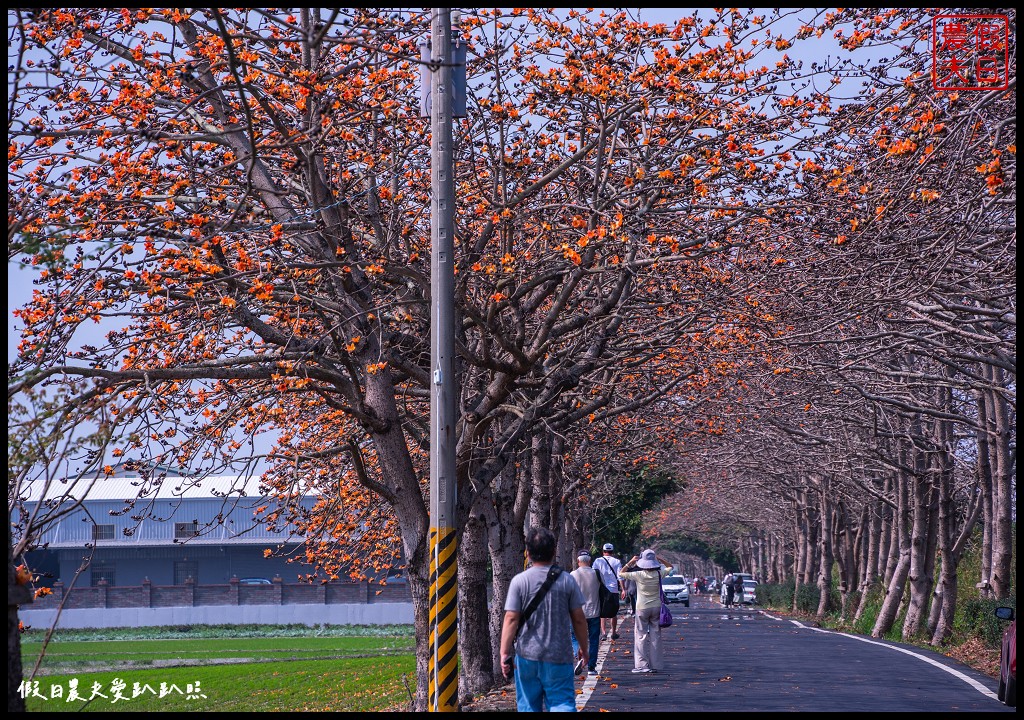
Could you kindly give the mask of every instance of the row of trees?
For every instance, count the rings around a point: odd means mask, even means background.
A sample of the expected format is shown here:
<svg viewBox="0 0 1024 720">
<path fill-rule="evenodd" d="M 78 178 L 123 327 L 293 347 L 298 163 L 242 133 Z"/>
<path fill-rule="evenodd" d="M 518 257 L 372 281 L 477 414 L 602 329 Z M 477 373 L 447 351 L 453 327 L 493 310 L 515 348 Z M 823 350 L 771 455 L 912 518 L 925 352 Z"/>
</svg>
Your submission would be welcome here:
<svg viewBox="0 0 1024 720">
<path fill-rule="evenodd" d="M 886 593 L 872 633 L 883 636 L 901 616 L 903 638 L 927 637 L 937 646 L 951 635 L 960 559 L 977 526 L 981 527 L 981 577 L 966 578 L 986 597 L 1007 598 L 1013 579 L 1013 527 L 1015 520 L 1015 100 L 1011 94 L 989 91 L 969 98 L 941 96 L 908 82 L 872 86 L 868 101 L 849 105 L 829 115 L 815 162 L 829 169 L 811 181 L 788 208 L 787 221 L 771 225 L 763 242 L 771 250 L 754 260 L 764 279 L 756 297 L 773 363 L 758 375 L 746 375 L 745 406 L 757 408 L 757 423 L 746 420 L 742 438 L 692 455 L 687 473 L 714 487 L 720 507 L 724 484 L 734 488 L 726 497 L 755 493 L 759 514 L 751 520 L 749 500 L 713 514 L 733 527 L 731 540 L 745 564 L 780 582 L 785 577 L 820 588 L 819 614 L 829 613 L 834 568 L 838 568 L 840 602 L 860 597 L 848 613 L 859 618 L 873 586 L 880 583 Z M 689 508 L 707 508 L 707 495 L 679 501 Z"/>
<path fill-rule="evenodd" d="M 1012 92 L 960 97 L 932 92 L 920 59 L 931 22 L 917 11 L 823 13 L 803 20 L 729 10 L 650 25 L 622 12 L 583 14 L 525 10 L 467 13 L 459 28 L 469 50 L 470 112 L 457 129 L 456 338 L 461 388 L 457 454 L 461 686 L 472 693 L 494 684 L 501 609 L 510 578 L 523 567 L 523 527 L 539 523 L 557 530 L 565 564 L 636 487 L 687 488 L 663 516 L 692 530 L 717 507 L 722 537 L 762 536 L 763 568 L 809 576 L 839 560 L 852 589 L 884 573 L 898 595 L 904 554 L 915 597 L 930 591 L 922 537 L 932 537 L 953 574 L 965 529 L 981 514 L 996 546 L 1012 499 L 1013 351 L 1015 157 Z M 30 261 L 38 273 L 32 301 L 17 312 L 25 338 L 9 371 L 10 430 L 17 443 L 54 435 L 46 417 L 65 418 L 71 409 L 93 419 L 100 446 L 66 459 L 66 477 L 85 476 L 114 458 L 214 472 L 261 472 L 270 496 L 265 521 L 304 533 L 319 579 L 407 564 L 418 638 L 428 638 L 429 264 L 429 126 L 418 113 L 418 50 L 430 18 L 413 11 L 387 15 L 360 9 L 277 11 L 60 9 L 10 12 L 9 257 Z M 870 91 L 844 103 L 808 83 L 818 74 L 832 82 L 857 66 L 801 68 L 785 51 L 829 33 L 855 52 L 884 41 L 903 47 L 869 73 Z M 21 423 L 20 398 L 57 386 L 64 392 L 51 414 Z M 16 501 L 33 481 L 63 487 L 25 456 L 8 495 Z M 426 708 L 426 640 L 418 645 L 416 709 Z M 19 529 L 19 551 L 51 520 L 43 514 Z M 992 592 L 1003 592 L 1005 557 L 992 551 Z M 851 529 L 878 526 L 888 540 L 870 545 Z M 292 501 L 315 487 L 322 501 L 308 513 Z"/>
</svg>

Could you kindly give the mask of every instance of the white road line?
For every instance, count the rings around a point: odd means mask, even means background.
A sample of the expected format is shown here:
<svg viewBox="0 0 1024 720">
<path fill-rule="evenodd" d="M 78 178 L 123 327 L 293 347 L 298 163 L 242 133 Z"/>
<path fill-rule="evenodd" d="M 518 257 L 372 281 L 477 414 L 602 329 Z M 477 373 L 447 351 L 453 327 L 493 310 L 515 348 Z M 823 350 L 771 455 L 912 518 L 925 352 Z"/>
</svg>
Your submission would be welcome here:
<svg viewBox="0 0 1024 720">
<path fill-rule="evenodd" d="M 948 673 L 970 685 L 984 695 L 998 701 L 997 695 L 983 684 L 959 671 L 944 664 L 934 659 L 908 649 L 891 645 L 885 642 L 861 636 L 804 625 L 798 621 L 789 619 L 789 622 L 800 628 L 828 634 L 836 635 L 883 647 L 909 655 L 932 665 Z M 762 610 L 762 614 L 774 620 L 782 622 L 783 618 L 773 616 Z"/>
<path fill-rule="evenodd" d="M 598 678 L 602 670 L 604 661 L 611 643 L 611 640 L 601 642 L 599 649 L 596 666 L 596 672 L 592 675 L 588 674 L 584 680 L 581 693 L 576 696 L 576 706 L 578 711 L 582 711 L 596 688 Z"/>
</svg>

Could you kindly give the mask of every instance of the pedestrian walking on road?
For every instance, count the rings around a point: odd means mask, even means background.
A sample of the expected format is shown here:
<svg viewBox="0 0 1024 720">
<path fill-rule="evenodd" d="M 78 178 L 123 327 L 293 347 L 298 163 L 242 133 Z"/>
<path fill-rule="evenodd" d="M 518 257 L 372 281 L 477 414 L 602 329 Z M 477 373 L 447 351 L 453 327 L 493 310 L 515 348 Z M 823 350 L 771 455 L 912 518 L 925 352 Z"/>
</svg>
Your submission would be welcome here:
<svg viewBox="0 0 1024 720">
<path fill-rule="evenodd" d="M 621 600 L 623 595 L 619 579 L 619 572 L 622 567 L 621 561 L 613 555 L 614 547 L 612 543 L 604 543 L 602 554 L 592 565 L 601 576 L 607 589 L 614 594 L 617 599 Z M 619 635 L 617 631 L 617 611 L 618 607 L 616 603 L 616 613 L 611 617 L 602 617 L 601 621 L 602 629 L 602 639 L 618 639 Z"/>
<path fill-rule="evenodd" d="M 732 583 L 733 593 L 733 597 L 735 604 L 742 605 L 744 596 L 743 589 L 743 576 L 739 574 L 734 574 Z"/>
<path fill-rule="evenodd" d="M 635 581 L 637 588 L 637 601 L 634 619 L 634 664 L 633 673 L 652 673 L 664 669 L 663 651 L 661 641 L 662 629 L 659 625 L 661 605 L 661 577 L 672 572 L 672 566 L 666 564 L 658 557 L 653 549 L 644 549 L 639 556 L 634 556 L 619 573 L 620 578 Z"/>
<path fill-rule="evenodd" d="M 733 582 L 734 578 L 733 573 L 728 573 L 723 582 L 724 597 L 725 597 L 724 603 L 727 608 L 732 606 L 734 598 L 734 586 Z"/>
<path fill-rule="evenodd" d="M 584 550 L 579 552 L 577 559 L 578 567 L 571 574 L 579 586 L 584 600 L 583 611 L 587 621 L 589 654 L 586 665 L 589 674 L 595 674 L 600 640 L 601 620 L 599 611 L 600 603 L 599 588 L 602 580 L 592 567 L 592 556 Z M 573 633 L 573 643 L 574 651 L 578 650 L 578 644 Z"/>
<path fill-rule="evenodd" d="M 584 601 L 580 587 L 570 574 L 553 564 L 557 542 L 549 529 L 535 526 L 526 533 L 526 549 L 532 565 L 512 578 L 505 604 L 505 613 L 500 642 L 502 670 L 505 677 L 515 676 L 517 711 L 522 712 L 559 711 L 576 712 L 576 697 L 573 666 L 574 659 L 570 633 L 574 631 L 578 647 L 576 658 L 589 658 L 587 624 L 583 609 Z"/>
</svg>

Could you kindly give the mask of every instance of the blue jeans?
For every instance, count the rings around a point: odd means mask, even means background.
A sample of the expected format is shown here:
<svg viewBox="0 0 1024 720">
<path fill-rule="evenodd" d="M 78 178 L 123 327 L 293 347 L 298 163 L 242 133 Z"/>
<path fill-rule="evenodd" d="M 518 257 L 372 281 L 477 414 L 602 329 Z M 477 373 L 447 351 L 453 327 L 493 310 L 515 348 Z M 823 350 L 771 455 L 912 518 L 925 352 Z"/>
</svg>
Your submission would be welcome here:
<svg viewBox="0 0 1024 720">
<path fill-rule="evenodd" d="M 573 663 L 552 663 L 528 660 L 517 655 L 515 659 L 515 680 L 517 707 L 517 712 L 576 712 L 576 699 Z"/>
<path fill-rule="evenodd" d="M 587 618 L 589 654 L 588 661 L 588 670 L 595 671 L 600 641 L 600 616 L 593 618 Z M 572 632 L 572 644 L 574 656 L 578 652 L 579 646 L 574 632 Z"/>
</svg>

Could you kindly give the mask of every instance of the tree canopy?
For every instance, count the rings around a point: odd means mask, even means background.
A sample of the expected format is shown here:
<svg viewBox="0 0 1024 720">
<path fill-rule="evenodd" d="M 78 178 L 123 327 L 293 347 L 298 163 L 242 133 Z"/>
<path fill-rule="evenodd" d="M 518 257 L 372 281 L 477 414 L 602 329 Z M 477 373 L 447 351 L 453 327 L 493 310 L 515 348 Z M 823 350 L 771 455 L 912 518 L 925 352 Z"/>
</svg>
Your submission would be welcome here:
<svg viewBox="0 0 1024 720">
<path fill-rule="evenodd" d="M 523 525 L 542 523 L 558 531 L 562 554 L 590 542 L 611 518 L 621 539 L 634 536 L 639 508 L 664 495 L 642 533 L 723 532 L 720 549 L 767 576 L 792 576 L 828 591 L 833 563 L 841 565 L 844 594 L 882 580 L 895 609 L 908 582 L 914 606 L 905 633 L 927 624 L 939 642 L 949 622 L 926 616 L 936 556 L 951 584 L 965 535 L 980 521 L 992 541 L 983 583 L 999 596 L 1009 588 L 1015 466 L 1015 38 L 1008 36 L 1008 90 L 936 91 L 928 65 L 932 15 L 907 8 L 805 11 L 706 10 L 651 24 L 630 11 L 479 10 L 462 16 L 457 30 L 468 51 L 469 109 L 456 126 L 456 332 L 459 378 L 457 461 L 461 599 L 463 671 L 472 690 L 493 682 L 499 609 L 477 608 L 488 581 L 500 601 L 521 561 Z M 23 399 L 60 390 L 47 417 L 84 417 L 101 428 L 100 445 L 65 467 L 70 476 L 116 460 L 187 467 L 197 477 L 226 470 L 263 475 L 266 523 L 300 525 L 320 582 L 407 567 L 420 639 L 426 638 L 430 364 L 430 125 L 419 113 L 420 52 L 430 13 L 365 9 L 62 9 L 9 10 L 9 258 L 32 266 L 33 299 L 14 312 L 24 337 L 8 370 L 11 423 L 35 411 Z M 797 52 L 826 36 L 836 42 L 840 56 L 800 62 Z M 643 502 L 627 506 L 621 485 L 641 477 Z M 418 647 L 418 709 L 425 699 L 426 647 Z M 310 512 L 292 501 L 313 487 L 321 499 Z"/>
</svg>

